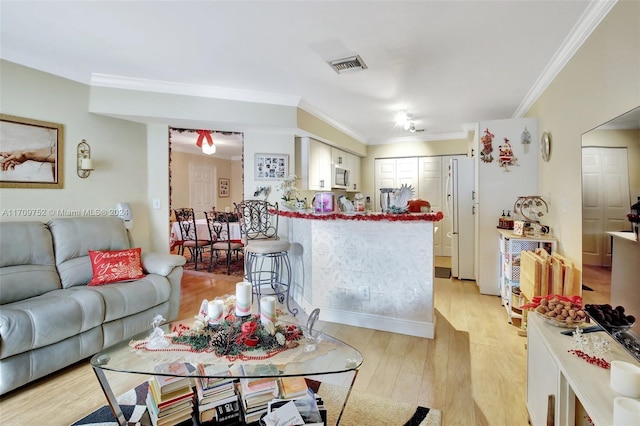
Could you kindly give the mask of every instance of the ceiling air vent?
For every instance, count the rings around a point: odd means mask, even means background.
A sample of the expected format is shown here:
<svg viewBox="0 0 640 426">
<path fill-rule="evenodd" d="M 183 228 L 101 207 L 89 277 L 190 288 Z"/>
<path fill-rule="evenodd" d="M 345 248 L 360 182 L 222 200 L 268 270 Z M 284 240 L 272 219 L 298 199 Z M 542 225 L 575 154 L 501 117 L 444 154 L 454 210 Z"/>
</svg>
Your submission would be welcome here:
<svg viewBox="0 0 640 426">
<path fill-rule="evenodd" d="M 366 64 L 362 60 L 359 55 L 335 60 L 329 62 L 332 68 L 338 73 L 343 73 L 363 69 L 367 69 Z"/>
</svg>

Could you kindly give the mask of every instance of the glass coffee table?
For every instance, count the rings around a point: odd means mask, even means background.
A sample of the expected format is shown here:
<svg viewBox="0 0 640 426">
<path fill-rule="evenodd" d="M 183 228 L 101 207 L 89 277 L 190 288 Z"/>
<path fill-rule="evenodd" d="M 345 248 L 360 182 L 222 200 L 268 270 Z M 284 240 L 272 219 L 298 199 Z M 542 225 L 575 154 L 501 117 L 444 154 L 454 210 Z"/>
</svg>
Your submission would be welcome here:
<svg viewBox="0 0 640 426">
<path fill-rule="evenodd" d="M 262 363 L 275 365 L 279 372 L 278 377 L 297 376 L 312 377 L 317 380 L 322 381 L 318 376 L 345 374 L 343 382 L 346 392 L 336 423 L 339 423 L 363 359 L 362 354 L 355 348 L 339 340 L 321 332 L 311 330 L 311 339 L 301 339 L 298 351 L 302 355 L 279 364 L 277 356 L 262 361 L 250 360 L 238 360 L 230 361 L 222 356 L 215 363 L 230 365 L 232 376 L 203 376 L 198 373 L 193 353 L 185 352 L 184 356 L 172 352 L 172 361 L 191 363 L 194 371 L 188 375 L 195 378 L 200 377 L 222 378 L 261 377 L 261 376 L 232 375 L 240 369 L 233 368 L 233 364 L 249 363 L 256 365 Z M 127 422 L 107 379 L 105 371 L 145 375 L 158 375 L 154 367 L 166 361 L 150 355 L 141 354 L 132 347 L 132 342 L 143 341 L 151 334 L 150 330 L 105 349 L 92 357 L 90 362 L 116 419 L 120 425 L 126 425 Z M 160 327 L 167 335 L 178 325 L 190 324 L 191 320 L 168 323 Z M 300 326 L 306 333 L 310 332 L 307 328 Z M 179 376 L 176 374 L 161 374 L 167 376 Z"/>
</svg>

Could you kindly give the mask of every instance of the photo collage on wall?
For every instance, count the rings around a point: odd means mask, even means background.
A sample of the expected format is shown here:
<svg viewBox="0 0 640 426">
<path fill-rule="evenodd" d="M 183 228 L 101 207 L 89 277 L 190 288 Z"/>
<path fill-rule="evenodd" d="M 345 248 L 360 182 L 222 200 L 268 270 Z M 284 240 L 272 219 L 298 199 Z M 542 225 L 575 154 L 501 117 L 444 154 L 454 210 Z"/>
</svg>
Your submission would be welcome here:
<svg viewBox="0 0 640 426">
<path fill-rule="evenodd" d="M 255 178 L 264 180 L 277 179 L 283 179 L 287 177 L 288 171 L 288 156 L 280 154 L 256 154 L 255 167 Z"/>
</svg>

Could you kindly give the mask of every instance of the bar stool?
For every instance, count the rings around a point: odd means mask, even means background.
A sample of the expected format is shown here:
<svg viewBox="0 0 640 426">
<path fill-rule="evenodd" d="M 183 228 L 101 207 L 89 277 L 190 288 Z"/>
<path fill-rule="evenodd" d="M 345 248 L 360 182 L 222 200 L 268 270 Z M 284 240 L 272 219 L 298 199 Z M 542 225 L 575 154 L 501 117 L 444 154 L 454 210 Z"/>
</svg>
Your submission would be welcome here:
<svg viewBox="0 0 640 426">
<path fill-rule="evenodd" d="M 242 239 L 244 244 L 245 262 L 245 279 L 252 284 L 252 297 L 256 296 L 258 300 L 258 312 L 260 312 L 260 298 L 267 295 L 276 296 L 280 303 L 285 303 L 289 312 L 295 316 L 298 312 L 298 308 L 290 309 L 291 266 L 288 254 L 291 244 L 287 241 L 278 239 L 278 203 L 273 204 L 262 200 L 245 200 L 240 203 L 233 203 L 239 220 Z"/>
</svg>

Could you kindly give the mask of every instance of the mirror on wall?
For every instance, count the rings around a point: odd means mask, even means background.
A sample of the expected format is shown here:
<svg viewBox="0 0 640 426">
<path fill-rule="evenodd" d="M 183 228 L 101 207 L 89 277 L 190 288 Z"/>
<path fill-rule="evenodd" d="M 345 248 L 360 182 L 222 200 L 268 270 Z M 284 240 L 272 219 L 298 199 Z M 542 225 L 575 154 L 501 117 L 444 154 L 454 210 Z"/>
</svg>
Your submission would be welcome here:
<svg viewBox="0 0 640 426">
<path fill-rule="evenodd" d="M 582 135 L 582 260 L 585 277 L 584 281 L 588 286 L 587 277 L 592 274 L 595 280 L 610 281 L 611 251 L 611 241 L 606 231 L 631 231 L 632 227 L 626 216 L 640 195 L 640 106 L 630 111 L 603 124 L 587 132 Z"/>
</svg>

